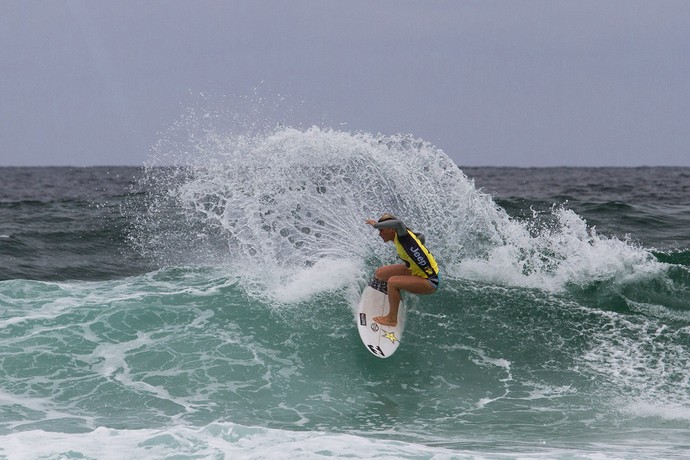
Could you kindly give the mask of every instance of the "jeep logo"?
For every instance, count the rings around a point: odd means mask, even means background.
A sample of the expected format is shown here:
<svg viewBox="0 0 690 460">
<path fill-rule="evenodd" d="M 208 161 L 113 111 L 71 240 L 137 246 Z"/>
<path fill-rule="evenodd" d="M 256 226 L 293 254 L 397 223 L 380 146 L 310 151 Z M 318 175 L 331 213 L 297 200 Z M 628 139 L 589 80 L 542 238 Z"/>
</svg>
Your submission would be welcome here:
<svg viewBox="0 0 690 460">
<path fill-rule="evenodd" d="M 415 259 L 417 263 L 420 267 L 425 267 L 427 264 L 426 258 L 424 256 L 421 252 L 420 248 L 413 246 L 409 248 L 411 254 Z"/>
</svg>

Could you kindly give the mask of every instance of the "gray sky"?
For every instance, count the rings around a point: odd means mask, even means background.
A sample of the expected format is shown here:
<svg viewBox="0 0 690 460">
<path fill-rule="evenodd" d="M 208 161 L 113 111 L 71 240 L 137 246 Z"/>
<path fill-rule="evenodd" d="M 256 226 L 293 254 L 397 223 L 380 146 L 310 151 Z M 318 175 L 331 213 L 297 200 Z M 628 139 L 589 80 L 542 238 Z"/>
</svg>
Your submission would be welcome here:
<svg viewBox="0 0 690 460">
<path fill-rule="evenodd" d="M 587 166 L 690 165 L 690 0 L 477 0 L 215 1 L 68 1 L 0 0 L 0 165 L 142 165 L 155 141 L 190 107 L 209 103 L 232 112 L 235 101 L 250 97 L 274 98 L 290 108 L 287 124 L 389 134 L 408 133 L 437 145 L 461 166 Z"/>
</svg>

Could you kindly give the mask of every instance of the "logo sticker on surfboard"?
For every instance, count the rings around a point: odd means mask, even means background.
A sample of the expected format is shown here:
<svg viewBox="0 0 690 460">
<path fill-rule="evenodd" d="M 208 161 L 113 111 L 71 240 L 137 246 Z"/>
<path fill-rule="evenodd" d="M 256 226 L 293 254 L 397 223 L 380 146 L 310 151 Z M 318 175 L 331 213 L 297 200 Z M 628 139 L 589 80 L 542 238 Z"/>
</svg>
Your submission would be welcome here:
<svg viewBox="0 0 690 460">
<path fill-rule="evenodd" d="M 365 326 L 367 325 L 366 314 L 364 313 L 360 313 L 359 316 L 359 321 L 361 326 Z"/>
<path fill-rule="evenodd" d="M 381 330 L 383 331 L 383 337 L 390 340 L 393 343 L 395 343 L 395 341 L 399 341 L 395 335 L 395 333 L 391 331 L 391 332 L 385 330 Z"/>
</svg>

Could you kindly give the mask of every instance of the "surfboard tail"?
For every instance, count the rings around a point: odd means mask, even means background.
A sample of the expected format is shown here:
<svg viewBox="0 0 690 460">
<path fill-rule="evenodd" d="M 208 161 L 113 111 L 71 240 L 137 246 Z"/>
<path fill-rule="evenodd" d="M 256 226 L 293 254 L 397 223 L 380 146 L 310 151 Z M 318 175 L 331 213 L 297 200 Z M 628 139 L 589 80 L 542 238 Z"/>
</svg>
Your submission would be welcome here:
<svg viewBox="0 0 690 460">
<path fill-rule="evenodd" d="M 374 277 L 372 277 L 371 282 L 370 280 L 369 286 L 378 291 L 383 293 L 383 294 L 387 295 L 387 283 L 388 282 L 379 280 Z"/>
</svg>

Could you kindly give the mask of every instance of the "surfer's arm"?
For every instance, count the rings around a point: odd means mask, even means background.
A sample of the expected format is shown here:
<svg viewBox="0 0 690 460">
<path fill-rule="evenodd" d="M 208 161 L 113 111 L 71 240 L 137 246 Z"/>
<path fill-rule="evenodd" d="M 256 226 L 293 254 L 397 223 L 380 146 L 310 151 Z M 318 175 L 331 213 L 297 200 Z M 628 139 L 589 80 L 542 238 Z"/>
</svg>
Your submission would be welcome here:
<svg viewBox="0 0 690 460">
<path fill-rule="evenodd" d="M 398 219 L 385 220 L 385 221 L 372 224 L 373 227 L 377 229 L 388 228 L 394 228 L 398 236 L 403 236 L 407 234 L 407 228 L 403 222 Z"/>
</svg>

